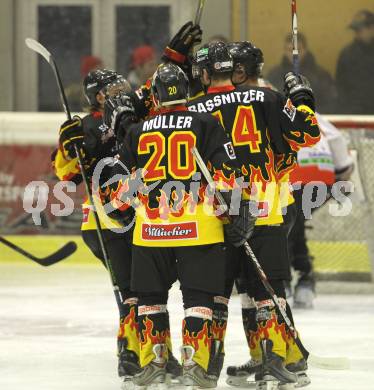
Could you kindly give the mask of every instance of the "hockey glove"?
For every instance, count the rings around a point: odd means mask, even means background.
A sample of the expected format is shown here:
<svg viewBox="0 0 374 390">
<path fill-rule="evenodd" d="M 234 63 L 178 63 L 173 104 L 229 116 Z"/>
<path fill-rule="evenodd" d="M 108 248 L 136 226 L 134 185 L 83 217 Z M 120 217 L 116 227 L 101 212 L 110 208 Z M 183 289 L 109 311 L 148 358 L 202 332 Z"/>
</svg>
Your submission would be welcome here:
<svg viewBox="0 0 374 390">
<path fill-rule="evenodd" d="M 315 111 L 315 101 L 313 91 L 307 78 L 301 74 L 297 74 L 293 72 L 288 72 L 284 77 L 284 90 L 286 97 L 291 99 L 293 105 L 297 107 L 301 105 L 305 105 Z"/>
<path fill-rule="evenodd" d="M 75 116 L 71 119 L 66 121 L 61 125 L 59 133 L 59 143 L 62 147 L 64 151 L 66 156 L 67 156 L 71 159 L 75 158 L 76 156 L 74 145 L 77 145 L 79 149 L 82 149 L 84 141 L 84 135 L 82 123 L 80 116 Z"/>
<path fill-rule="evenodd" d="M 108 216 L 109 217 L 114 220 L 118 221 L 122 226 L 127 226 L 132 225 L 135 217 L 135 209 L 132 207 L 130 207 L 125 210 L 116 209 L 109 213 Z"/>
<path fill-rule="evenodd" d="M 239 211 L 239 215 L 232 215 L 230 223 L 224 225 L 225 240 L 231 243 L 233 246 L 238 247 L 242 246 L 250 237 L 252 235 L 255 224 L 257 218 L 251 211 L 251 206 L 253 202 L 246 200 L 241 200 L 240 205 Z"/>
<path fill-rule="evenodd" d="M 199 25 L 193 25 L 193 22 L 190 21 L 185 24 L 181 28 L 168 44 L 164 51 L 162 58 L 163 61 L 169 61 L 173 62 L 178 65 L 183 65 L 187 58 L 189 52 L 193 46 L 201 43 L 202 39 L 202 31 Z"/>
<path fill-rule="evenodd" d="M 131 99 L 129 95 L 123 93 L 112 97 L 107 96 L 104 106 L 104 124 L 113 130 L 116 136 L 119 124 L 123 116 L 135 116 L 135 110 Z"/>
</svg>

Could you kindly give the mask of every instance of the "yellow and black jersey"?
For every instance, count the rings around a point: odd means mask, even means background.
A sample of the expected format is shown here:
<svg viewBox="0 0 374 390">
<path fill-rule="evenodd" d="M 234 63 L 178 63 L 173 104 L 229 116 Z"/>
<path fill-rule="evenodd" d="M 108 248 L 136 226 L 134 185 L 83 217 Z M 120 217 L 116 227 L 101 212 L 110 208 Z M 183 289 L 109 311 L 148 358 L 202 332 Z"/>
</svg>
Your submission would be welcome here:
<svg viewBox="0 0 374 390">
<path fill-rule="evenodd" d="M 82 123 L 84 134 L 84 159 L 87 163 L 87 175 L 90 178 L 96 165 L 96 162 L 105 157 L 110 157 L 115 155 L 117 151 L 113 133 L 109 131 L 103 123 L 103 116 L 101 112 L 94 111 L 82 119 Z M 65 153 L 63 148 L 60 144 L 58 148 L 52 155 L 52 167 L 57 177 L 61 180 L 68 181 L 72 181 L 77 184 L 82 183 L 82 178 L 79 165 L 77 158 L 70 159 Z M 82 221 L 81 230 L 92 230 L 96 229 L 92 206 L 87 197 L 84 197 L 82 207 Z M 101 219 L 103 229 L 110 228 L 118 228 L 122 226 L 116 221 L 105 216 L 103 210 L 101 210 L 101 204 L 99 200 L 96 204 L 99 215 L 104 215 Z"/>
<path fill-rule="evenodd" d="M 267 88 L 256 87 L 250 88 L 236 88 L 231 85 L 208 89 L 207 94 L 192 101 L 188 104 L 188 109 L 193 112 L 209 113 L 219 119 L 232 141 L 238 161 L 241 167 L 241 171 L 249 184 L 249 188 L 244 190 L 244 195 L 258 202 L 259 212 L 258 225 L 269 224 L 277 224 L 283 222 L 279 197 L 278 181 L 282 171 L 291 169 L 294 162 L 292 155 L 302 147 L 313 145 L 319 141 L 320 134 L 316 118 L 313 111 L 305 106 L 295 108 L 290 101 L 285 99 L 282 95 Z"/>
<path fill-rule="evenodd" d="M 112 175 L 123 175 L 127 170 L 133 174 L 119 181 L 109 189 L 111 202 L 115 207 L 125 210 L 130 204 L 136 208 L 136 219 L 133 244 L 142 246 L 165 247 L 200 245 L 223 242 L 223 233 L 222 222 L 216 215 L 212 190 L 208 193 L 191 150 L 192 147 L 196 147 L 207 165 L 211 169 L 214 178 L 222 187 L 231 188 L 235 185 L 236 161 L 231 142 L 218 120 L 209 115 L 204 115 L 188 112 L 185 106 L 178 106 L 173 108 L 165 109 L 157 115 L 131 127 L 127 133 L 123 148 L 120 153 L 119 163 L 114 165 Z M 131 198 L 134 187 L 132 183 L 139 172 L 145 187 L 141 190 L 135 190 L 135 197 Z"/>
</svg>

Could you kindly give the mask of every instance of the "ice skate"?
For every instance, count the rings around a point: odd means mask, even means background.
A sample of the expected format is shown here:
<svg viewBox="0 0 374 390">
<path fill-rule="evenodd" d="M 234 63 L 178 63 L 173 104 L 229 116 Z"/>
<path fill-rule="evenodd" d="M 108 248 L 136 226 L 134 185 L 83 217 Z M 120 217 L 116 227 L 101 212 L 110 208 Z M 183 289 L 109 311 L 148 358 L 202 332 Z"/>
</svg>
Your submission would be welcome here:
<svg viewBox="0 0 374 390">
<path fill-rule="evenodd" d="M 235 366 L 231 366 L 227 367 L 227 376 L 226 382 L 228 385 L 240 387 L 249 387 L 255 383 L 249 381 L 249 377 L 261 371 L 262 362 L 251 359 L 243 365 Z"/>
<path fill-rule="evenodd" d="M 138 357 L 135 352 L 127 349 L 127 339 L 119 339 L 118 342 L 118 376 L 125 381 L 131 379 L 135 374 L 139 373 L 141 369 L 139 363 Z"/>
<path fill-rule="evenodd" d="M 183 366 L 183 383 L 187 388 L 187 390 L 191 390 L 197 388 L 215 388 L 217 385 L 217 379 L 214 375 L 209 375 L 202 367 L 192 360 L 195 351 L 193 347 L 189 346 L 182 346 Z"/>
<path fill-rule="evenodd" d="M 282 358 L 276 354 L 272 352 L 272 348 L 273 344 L 271 340 L 262 340 L 261 345 L 263 353 L 263 361 L 262 370 L 261 374 L 257 376 L 256 383 L 256 390 L 273 390 L 278 389 L 278 385 L 293 384 L 297 383 L 297 375 L 289 371 L 284 367 L 284 363 Z"/>
<path fill-rule="evenodd" d="M 299 362 L 286 365 L 286 369 L 291 372 L 296 374 L 297 376 L 297 382 L 295 385 L 296 388 L 304 387 L 310 384 L 312 382 L 311 381 L 306 372 L 308 368 L 307 363 L 305 359 L 301 359 Z"/>
<path fill-rule="evenodd" d="M 176 384 L 177 385 L 182 383 L 183 374 L 183 370 L 181 365 L 169 349 L 169 355 L 168 360 L 166 364 L 166 384 L 167 382 L 169 386 L 170 385 Z"/>
<path fill-rule="evenodd" d="M 255 376 L 255 386 L 256 390 L 278 390 L 279 388 L 279 381 L 273 376 L 263 370 L 262 365 L 261 367 L 261 371 L 256 373 Z"/>
<path fill-rule="evenodd" d="M 138 358 L 136 354 L 132 351 L 127 350 L 123 350 L 119 355 L 118 370 L 118 374 L 123 382 L 121 386 L 122 390 L 134 390 L 134 385 L 132 381 L 133 376 L 141 371 L 141 369 L 138 362 Z"/>
<path fill-rule="evenodd" d="M 311 280 L 305 280 L 301 279 L 295 287 L 294 298 L 294 305 L 293 303 L 294 308 L 305 309 L 313 309 L 313 303 L 315 295 L 314 290 L 314 282 Z"/>
<path fill-rule="evenodd" d="M 161 390 L 168 388 L 165 382 L 166 378 L 166 363 L 165 352 L 167 348 L 165 344 L 157 344 L 153 346 L 153 351 L 156 356 L 156 358 L 144 367 L 140 372 L 133 376 L 132 381 L 135 386 L 135 389 L 140 390 L 144 390 L 152 385 L 152 388 L 157 387 Z"/>
<path fill-rule="evenodd" d="M 223 342 L 218 340 L 213 340 L 212 343 L 210 358 L 207 373 L 216 377 L 218 382 L 223 366 L 224 360 L 225 355 L 223 351 Z"/>
</svg>

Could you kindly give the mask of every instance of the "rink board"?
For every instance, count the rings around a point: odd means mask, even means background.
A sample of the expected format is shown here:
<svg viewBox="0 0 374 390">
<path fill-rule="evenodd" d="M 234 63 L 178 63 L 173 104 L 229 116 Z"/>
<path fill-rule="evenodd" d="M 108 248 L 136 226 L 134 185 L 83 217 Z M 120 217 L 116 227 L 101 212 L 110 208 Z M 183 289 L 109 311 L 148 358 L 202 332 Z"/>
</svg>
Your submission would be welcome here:
<svg viewBox="0 0 374 390">
<path fill-rule="evenodd" d="M 366 243 L 354 242 L 309 241 L 309 247 L 314 258 L 315 271 L 320 274 L 336 274 L 353 273 L 357 274 L 370 275 L 371 271 L 368 249 Z M 95 264 L 96 259 L 84 243 L 80 236 L 40 236 L 6 236 L 9 240 L 20 246 L 36 256 L 40 257 L 49 255 L 66 243 L 71 240 L 76 242 L 78 246 L 78 250 L 71 256 L 62 262 L 66 264 L 78 263 L 81 264 Z M 8 248 L 2 245 L 0 249 L 0 261 L 29 261 L 19 254 Z M 331 259 L 339 259 L 335 261 Z"/>
</svg>

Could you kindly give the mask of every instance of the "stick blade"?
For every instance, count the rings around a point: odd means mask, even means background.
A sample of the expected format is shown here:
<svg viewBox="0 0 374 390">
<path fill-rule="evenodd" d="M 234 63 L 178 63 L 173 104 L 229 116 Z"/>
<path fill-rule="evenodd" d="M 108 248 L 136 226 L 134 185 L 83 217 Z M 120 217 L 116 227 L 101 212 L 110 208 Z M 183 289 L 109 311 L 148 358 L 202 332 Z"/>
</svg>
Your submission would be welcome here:
<svg viewBox="0 0 374 390">
<path fill-rule="evenodd" d="M 25 45 L 26 43 L 27 47 L 43 56 L 46 60 L 48 62 L 50 62 L 51 55 L 49 51 L 41 44 L 37 41 L 31 38 L 26 38 L 25 41 Z"/>
<path fill-rule="evenodd" d="M 308 364 L 317 368 L 328 370 L 349 370 L 350 368 L 350 362 L 348 358 L 344 357 L 323 357 L 310 354 L 308 360 Z"/>
<path fill-rule="evenodd" d="M 75 242 L 71 241 L 70 241 L 53 254 L 47 257 L 42 259 L 38 259 L 38 263 L 43 266 L 49 266 L 54 264 L 62 260 L 63 260 L 71 255 L 77 250 L 77 246 Z"/>
</svg>

